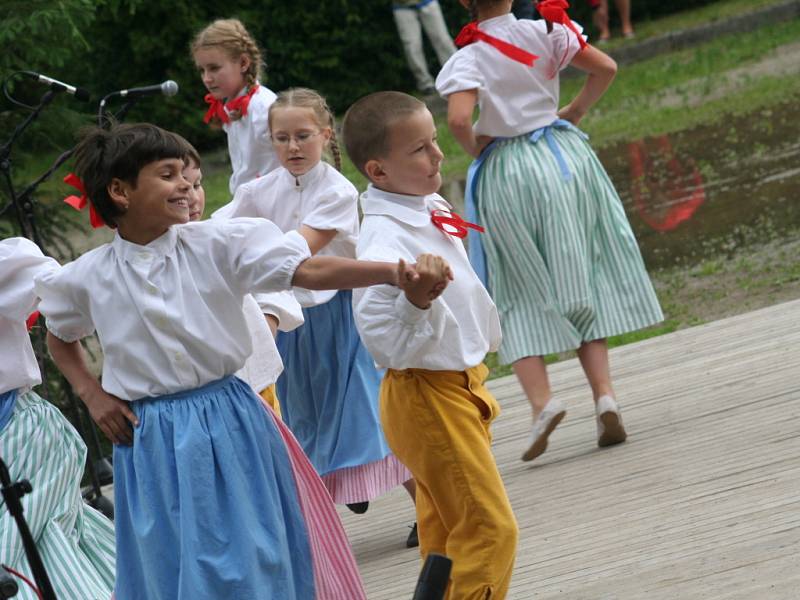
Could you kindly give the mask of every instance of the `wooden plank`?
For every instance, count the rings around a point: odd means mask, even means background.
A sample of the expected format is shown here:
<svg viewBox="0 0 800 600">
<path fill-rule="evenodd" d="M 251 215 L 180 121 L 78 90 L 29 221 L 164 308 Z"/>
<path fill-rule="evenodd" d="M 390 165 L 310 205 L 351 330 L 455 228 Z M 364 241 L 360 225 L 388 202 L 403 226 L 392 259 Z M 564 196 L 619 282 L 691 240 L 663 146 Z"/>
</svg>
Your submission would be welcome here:
<svg viewBox="0 0 800 600">
<path fill-rule="evenodd" d="M 625 445 L 602 450 L 595 446 L 595 420 L 589 390 L 576 359 L 564 361 L 549 368 L 553 389 L 567 404 L 569 414 L 553 435 L 547 453 L 531 464 L 518 461 L 530 428 L 530 409 L 513 376 L 489 383 L 504 410 L 493 426 L 495 455 L 521 529 L 518 554 L 509 598 L 567 598 L 574 600 L 689 598 L 790 600 L 800 597 L 800 463 L 800 301 L 794 301 L 611 350 L 615 386 L 631 438 Z M 358 516 L 341 510 L 371 600 L 411 598 L 420 563 L 417 553 L 403 545 L 414 514 L 404 490 L 396 490 L 372 503 L 367 514 Z"/>
</svg>

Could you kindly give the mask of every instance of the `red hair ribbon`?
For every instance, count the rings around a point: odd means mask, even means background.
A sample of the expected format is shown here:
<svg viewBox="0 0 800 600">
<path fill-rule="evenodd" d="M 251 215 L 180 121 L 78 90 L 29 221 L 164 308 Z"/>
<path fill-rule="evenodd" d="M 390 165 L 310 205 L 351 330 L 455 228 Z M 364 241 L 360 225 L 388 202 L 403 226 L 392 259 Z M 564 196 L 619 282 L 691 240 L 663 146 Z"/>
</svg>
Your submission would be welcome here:
<svg viewBox="0 0 800 600">
<path fill-rule="evenodd" d="M 477 22 L 471 22 L 462 28 L 455 40 L 455 44 L 460 47 L 468 45 L 478 41 L 482 41 L 494 47 L 503 54 L 512 59 L 528 66 L 533 66 L 534 62 L 538 56 L 505 41 L 487 34 L 479 29 Z"/>
<path fill-rule="evenodd" d="M 467 229 L 473 229 L 482 233 L 486 230 L 479 225 L 466 221 L 459 215 L 453 212 L 442 210 L 431 210 L 431 219 L 433 224 L 447 234 L 461 238 L 467 237 Z"/>
<path fill-rule="evenodd" d="M 536 5 L 536 9 L 542 18 L 549 22 L 562 24 L 573 32 L 577 38 L 581 49 L 585 48 L 587 44 L 582 35 L 578 31 L 569 17 L 566 11 L 569 6 L 568 0 L 542 0 Z"/>
<path fill-rule="evenodd" d="M 80 178 L 73 173 L 69 173 L 64 177 L 63 181 L 76 189 L 80 192 L 81 196 L 71 195 L 64 198 L 64 202 L 80 212 L 89 203 L 90 224 L 94 228 L 104 227 L 105 223 L 100 215 L 95 209 L 94 205 L 89 202 L 86 192 L 84 184 Z"/>
<path fill-rule="evenodd" d="M 205 102 L 210 105 L 202 120 L 207 124 L 213 119 L 217 119 L 223 123 L 230 123 L 231 119 L 228 112 L 238 112 L 240 118 L 247 115 L 249 104 L 252 97 L 258 90 L 258 84 L 251 86 L 247 94 L 234 98 L 227 102 L 223 102 L 217 99 L 211 94 L 207 94 L 204 98 Z"/>
<path fill-rule="evenodd" d="M 39 319 L 40 315 L 40 311 L 35 311 L 27 318 L 26 322 L 27 330 L 30 331 Z"/>
</svg>

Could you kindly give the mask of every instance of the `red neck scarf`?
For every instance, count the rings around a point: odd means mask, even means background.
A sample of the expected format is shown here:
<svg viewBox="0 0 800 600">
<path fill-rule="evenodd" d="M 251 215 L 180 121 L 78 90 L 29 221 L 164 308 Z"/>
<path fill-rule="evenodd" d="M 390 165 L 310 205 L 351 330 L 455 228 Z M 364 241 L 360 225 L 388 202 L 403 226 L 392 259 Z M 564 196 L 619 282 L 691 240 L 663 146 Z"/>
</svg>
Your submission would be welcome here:
<svg viewBox="0 0 800 600">
<path fill-rule="evenodd" d="M 100 215 L 95 209 L 94 205 L 89 202 L 86 192 L 84 184 L 80 178 L 73 173 L 69 173 L 64 177 L 63 181 L 76 189 L 80 192 L 81 196 L 71 195 L 64 198 L 64 202 L 80 212 L 89 203 L 90 224 L 94 228 L 104 227 L 105 223 Z"/>
<path fill-rule="evenodd" d="M 235 112 L 239 114 L 238 118 L 242 118 L 247 115 L 249 104 L 252 97 L 258 90 L 259 86 L 255 84 L 248 90 L 247 94 L 241 95 L 226 102 L 216 99 L 212 94 L 208 94 L 203 98 L 209 107 L 203 119 L 207 125 L 213 118 L 225 124 L 232 122 L 228 112 Z"/>
<path fill-rule="evenodd" d="M 571 30 L 575 35 L 579 43 L 581 49 L 585 48 L 587 44 L 582 35 L 580 34 L 567 14 L 566 10 L 569 6 L 568 0 L 542 0 L 535 6 L 542 18 L 549 22 L 561 24 Z"/>
<path fill-rule="evenodd" d="M 435 226 L 444 232 L 455 237 L 464 238 L 467 236 L 467 229 L 473 229 L 482 233 L 486 230 L 479 225 L 466 221 L 458 214 L 450 211 L 440 210 L 431 210 L 431 220 Z"/>
<path fill-rule="evenodd" d="M 462 28 L 455 40 L 457 46 L 462 47 L 480 41 L 484 42 L 492 46 L 498 50 L 503 54 L 516 61 L 529 66 L 533 65 L 538 56 L 514 45 L 492 36 L 480 30 L 476 22 L 471 22 Z"/>
</svg>

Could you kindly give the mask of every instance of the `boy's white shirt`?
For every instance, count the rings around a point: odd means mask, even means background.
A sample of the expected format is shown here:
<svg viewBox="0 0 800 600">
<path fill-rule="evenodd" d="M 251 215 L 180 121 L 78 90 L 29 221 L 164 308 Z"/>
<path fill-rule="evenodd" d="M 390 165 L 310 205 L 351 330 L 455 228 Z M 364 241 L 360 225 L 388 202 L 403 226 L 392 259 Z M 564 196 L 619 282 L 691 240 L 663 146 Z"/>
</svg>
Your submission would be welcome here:
<svg viewBox="0 0 800 600">
<path fill-rule="evenodd" d="M 436 77 L 436 89 L 443 98 L 460 91 L 477 89 L 480 114 L 474 126 L 474 134 L 495 137 L 515 137 L 550 124 L 558 118 L 559 100 L 559 71 L 569 64 L 581 48 L 574 33 L 561 24 L 554 24 L 552 32 L 548 34 L 545 20 L 518 19 L 511 13 L 486 20 L 479 24 L 479 30 L 533 53 L 539 57 L 531 67 L 510 58 L 488 43 L 476 42 L 462 48 L 450 57 Z M 578 31 L 582 33 L 582 26 L 573 22 Z"/>
<path fill-rule="evenodd" d="M 49 330 L 67 343 L 79 340 L 97 330 L 104 353 L 103 390 L 126 400 L 163 395 L 195 388 L 238 372 L 252 352 L 251 338 L 242 308 L 245 295 L 254 292 L 270 293 L 290 288 L 295 269 L 311 254 L 305 239 L 296 232 L 282 233 L 274 224 L 262 219 L 234 219 L 226 221 L 204 221 L 173 227 L 146 247 L 128 242 L 117 235 L 113 241 L 88 252 L 55 272 L 37 276 L 35 289 Z"/>
<path fill-rule="evenodd" d="M 14 389 L 25 390 L 41 382 L 41 376 L 26 326 L 26 319 L 36 308 L 38 300 L 34 290 L 34 278 L 37 274 L 53 272 L 59 269 L 59 265 L 54 259 L 44 256 L 38 247 L 32 242 L 24 238 L 8 238 L 0 241 L 0 394 Z"/>
<path fill-rule="evenodd" d="M 298 229 L 303 225 L 322 230 L 337 230 L 337 235 L 317 254 L 354 258 L 359 227 L 358 222 L 358 191 L 345 177 L 329 164 L 321 161 L 302 176 L 296 177 L 282 166 L 269 174 L 240 187 L 232 202 L 215 211 L 211 218 L 260 217 L 272 221 L 284 232 Z M 308 307 L 322 304 L 334 297 L 336 291 L 316 291 L 294 288 L 294 294 L 301 306 Z"/>
<path fill-rule="evenodd" d="M 357 251 L 359 260 L 397 261 L 400 257 L 413 263 L 419 254 L 428 253 L 441 256 L 450 264 L 454 277 L 442 295 L 434 301 L 429 309 L 419 309 L 408 301 L 404 293 L 397 287 L 385 285 L 353 291 L 353 304 L 357 326 L 363 342 L 379 366 L 394 369 L 465 370 L 482 362 L 487 352 L 497 350 L 501 339 L 500 323 L 496 307 L 470 265 L 461 239 L 443 232 L 432 223 L 431 210 L 451 210 L 450 206 L 440 195 L 410 196 L 385 192 L 370 185 L 361 197 L 363 217 Z"/>
<path fill-rule="evenodd" d="M 227 134 L 228 148 L 233 172 L 229 182 L 230 194 L 234 194 L 239 186 L 269 173 L 280 165 L 272 145 L 268 121 L 269 106 L 277 99 L 276 94 L 261 84 L 250 100 L 247 113 L 243 118 L 222 125 Z M 245 87 L 237 96 L 242 96 L 247 92 Z"/>
</svg>

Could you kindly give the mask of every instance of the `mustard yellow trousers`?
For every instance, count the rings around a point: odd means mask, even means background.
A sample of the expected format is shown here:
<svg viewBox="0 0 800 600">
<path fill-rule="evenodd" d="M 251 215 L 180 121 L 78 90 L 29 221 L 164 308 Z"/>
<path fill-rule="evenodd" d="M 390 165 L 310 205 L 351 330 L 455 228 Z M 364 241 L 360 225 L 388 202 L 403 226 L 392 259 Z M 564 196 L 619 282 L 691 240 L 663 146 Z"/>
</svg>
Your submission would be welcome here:
<svg viewBox="0 0 800 600">
<path fill-rule="evenodd" d="M 271 407 L 272 409 L 279 418 L 282 418 L 280 406 L 277 395 L 276 389 L 276 385 L 272 384 L 261 391 L 259 395 L 264 403 Z"/>
<path fill-rule="evenodd" d="M 388 370 L 382 383 L 380 396 L 382 424 L 386 438 L 393 452 L 411 471 L 417 483 L 416 505 L 420 548 L 423 559 L 431 552 L 443 554 L 454 560 L 447 600 L 498 600 L 505 597 L 509 586 L 516 552 L 518 529 L 506 491 L 491 450 L 490 424 L 499 412 L 499 404 L 483 384 L 489 370 L 482 364 L 465 371 Z"/>
</svg>

